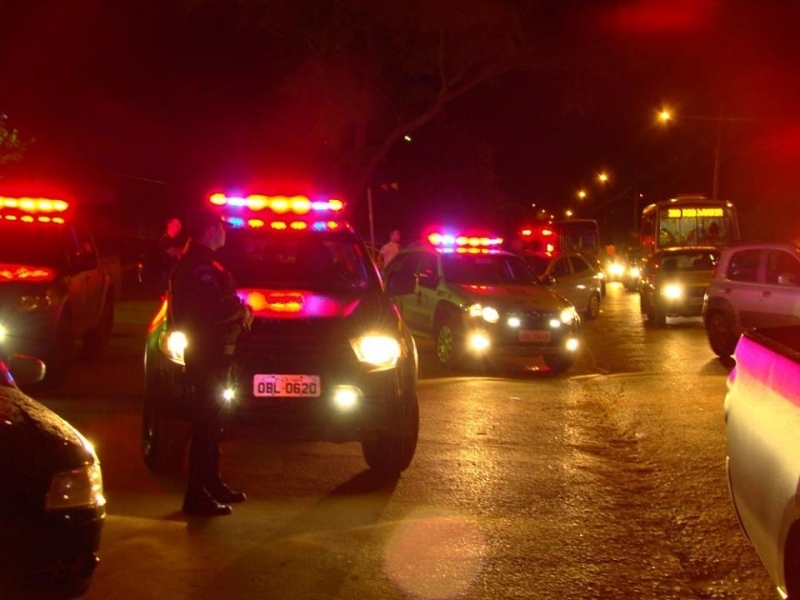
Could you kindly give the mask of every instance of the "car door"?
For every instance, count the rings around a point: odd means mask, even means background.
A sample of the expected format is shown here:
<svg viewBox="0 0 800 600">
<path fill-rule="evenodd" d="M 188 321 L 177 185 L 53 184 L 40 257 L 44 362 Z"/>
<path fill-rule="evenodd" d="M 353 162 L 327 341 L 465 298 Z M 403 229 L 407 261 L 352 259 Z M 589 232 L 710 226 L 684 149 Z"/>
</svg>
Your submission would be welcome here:
<svg viewBox="0 0 800 600">
<path fill-rule="evenodd" d="M 759 273 L 762 257 L 762 250 L 757 248 L 744 248 L 732 254 L 727 266 L 725 274 L 725 279 L 720 286 L 720 295 L 728 300 L 732 306 L 737 307 L 739 324 L 743 328 L 750 328 L 758 326 L 760 315 L 763 309 L 761 299 L 762 285 L 759 281 Z"/>
<path fill-rule="evenodd" d="M 442 273 L 438 254 L 434 252 L 424 252 L 420 258 L 417 273 L 416 301 L 410 309 L 415 327 L 423 331 L 432 333 L 433 325 L 433 319 L 439 297 L 439 287 L 442 280 Z"/>
<path fill-rule="evenodd" d="M 763 264 L 763 284 L 759 298 L 760 306 L 757 327 L 767 327 L 794 325 L 800 323 L 800 262 L 793 254 L 781 249 L 766 250 Z"/>
<path fill-rule="evenodd" d="M 595 292 L 600 293 L 600 281 L 597 275 L 598 272 L 586 259 L 579 255 L 569 256 L 572 272 L 572 284 L 575 289 L 575 298 L 580 303 L 574 305 L 583 311 L 588 305 L 590 296 Z"/>
<path fill-rule="evenodd" d="M 87 331 L 93 324 L 100 312 L 104 289 L 103 275 L 99 267 L 99 260 L 94 242 L 86 227 L 76 226 L 69 230 L 68 235 L 71 248 L 70 255 L 71 274 L 70 283 L 71 308 L 74 328 L 80 333 Z"/>
<path fill-rule="evenodd" d="M 413 252 L 401 252 L 385 267 L 384 276 L 387 292 L 397 307 L 404 321 L 411 327 L 409 308 L 413 306 L 416 296 L 416 272 L 420 257 L 419 253 Z"/>
<path fill-rule="evenodd" d="M 576 284 L 575 278 L 572 273 L 569 257 L 565 256 L 561 256 L 554 259 L 548 274 L 552 277 L 553 282 L 549 287 L 555 292 L 565 298 L 572 304 L 577 307 L 584 306 L 583 299 L 583 294 Z"/>
</svg>

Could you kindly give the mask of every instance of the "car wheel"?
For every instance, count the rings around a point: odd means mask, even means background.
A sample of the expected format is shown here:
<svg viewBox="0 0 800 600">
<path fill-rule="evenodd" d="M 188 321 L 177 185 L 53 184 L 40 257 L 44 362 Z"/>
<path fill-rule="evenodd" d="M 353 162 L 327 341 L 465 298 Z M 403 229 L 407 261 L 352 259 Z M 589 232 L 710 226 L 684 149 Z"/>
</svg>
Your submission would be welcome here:
<svg viewBox="0 0 800 600">
<path fill-rule="evenodd" d="M 647 317 L 648 324 L 653 327 L 660 328 L 666 326 L 666 316 L 663 310 L 660 310 L 656 302 L 651 299 L 645 300 L 642 296 L 642 301 L 644 304 L 644 311 Z"/>
<path fill-rule="evenodd" d="M 114 308 L 111 302 L 107 300 L 104 304 L 102 313 L 98 322 L 95 326 L 84 335 L 83 342 L 83 349 L 86 357 L 92 359 L 96 359 L 100 357 L 107 346 L 112 333 L 114 317 Z"/>
<path fill-rule="evenodd" d="M 591 320 L 597 318 L 599 314 L 600 310 L 600 304 L 601 300 L 599 294 L 592 294 L 589 299 L 585 313 L 586 318 Z"/>
<path fill-rule="evenodd" d="M 556 375 L 563 373 L 573 366 L 575 359 L 574 355 L 570 354 L 550 354 L 544 355 L 543 359 L 546 365 L 550 370 L 551 374 Z"/>
<path fill-rule="evenodd" d="M 415 453 L 418 440 L 419 428 L 419 407 L 415 385 L 411 382 L 406 384 L 407 388 L 402 394 L 402 398 L 397 401 L 393 402 L 394 406 L 388 413 L 389 424 L 386 429 L 377 433 L 362 441 L 362 450 L 366 463 L 371 469 L 384 475 L 395 475 L 405 470 L 409 465 Z"/>
<path fill-rule="evenodd" d="M 165 390 L 169 388 L 162 371 L 152 358 L 145 367 L 145 380 L 144 403 L 142 413 L 142 430 L 141 445 L 143 461 L 148 468 L 154 472 L 161 474 L 176 475 L 182 471 L 190 434 L 190 426 L 188 422 L 167 417 L 163 408 L 170 401 L 163 396 Z"/>
<path fill-rule="evenodd" d="M 713 352 L 720 358 L 726 358 L 733 355 L 738 338 L 725 315 L 721 311 L 717 311 L 710 314 L 706 320 L 706 329 L 709 343 Z"/>
<path fill-rule="evenodd" d="M 436 328 L 435 337 L 435 348 L 438 361 L 443 366 L 451 368 L 456 366 L 461 360 L 463 353 L 463 336 L 459 329 L 454 325 L 454 320 L 450 317 L 444 317 Z"/>
<path fill-rule="evenodd" d="M 75 338 L 73 332 L 71 316 L 68 312 L 64 312 L 58 322 L 51 343 L 50 350 L 44 358 L 45 366 L 45 374 L 42 385 L 48 388 L 54 388 L 62 385 L 67 377 L 74 361 L 75 355 Z"/>
</svg>

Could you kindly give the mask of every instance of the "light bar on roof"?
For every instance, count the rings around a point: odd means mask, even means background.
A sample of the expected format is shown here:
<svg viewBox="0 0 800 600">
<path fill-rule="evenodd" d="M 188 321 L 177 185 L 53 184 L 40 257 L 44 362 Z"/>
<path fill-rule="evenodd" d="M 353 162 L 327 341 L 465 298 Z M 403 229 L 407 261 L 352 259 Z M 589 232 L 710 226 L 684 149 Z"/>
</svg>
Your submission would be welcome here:
<svg viewBox="0 0 800 600">
<path fill-rule="evenodd" d="M 491 247 L 498 247 L 503 244 L 503 239 L 498 237 L 457 235 L 437 233 L 432 233 L 427 237 L 430 243 L 438 248 L 480 248 L 487 249 Z"/>
<path fill-rule="evenodd" d="M 220 193 L 210 195 L 210 202 L 216 206 L 223 206 L 244 208 L 254 212 L 268 210 L 276 214 L 288 214 L 303 215 L 313 212 L 340 212 L 344 207 L 344 203 L 339 199 L 313 200 L 304 195 L 288 196 L 268 196 L 255 194 L 246 196 L 230 196 Z"/>
<path fill-rule="evenodd" d="M 22 197 L 14 197 L 0 196 L 0 209 L 14 209 L 25 212 L 34 213 L 58 213 L 66 211 L 69 207 L 69 203 L 63 200 L 57 199 Z"/>
</svg>

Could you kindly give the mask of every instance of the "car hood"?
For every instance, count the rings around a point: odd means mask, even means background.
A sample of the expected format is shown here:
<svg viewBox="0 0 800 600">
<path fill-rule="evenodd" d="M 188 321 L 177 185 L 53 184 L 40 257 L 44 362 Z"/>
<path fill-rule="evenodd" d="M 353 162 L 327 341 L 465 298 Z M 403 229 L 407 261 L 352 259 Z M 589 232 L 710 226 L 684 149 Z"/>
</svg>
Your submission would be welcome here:
<svg viewBox="0 0 800 600">
<path fill-rule="evenodd" d="M 561 310 L 570 306 L 565 300 L 547 288 L 533 285 L 515 285 L 509 284 L 487 285 L 462 284 L 459 287 L 464 296 L 472 301 L 493 306 L 509 311 L 518 310 Z"/>
<path fill-rule="evenodd" d="M 0 392 L 0 481 L 49 480 L 49 473 L 75 468 L 95 461 L 93 452 L 75 428 L 54 412 L 31 398 L 16 387 L 1 387 Z"/>
</svg>

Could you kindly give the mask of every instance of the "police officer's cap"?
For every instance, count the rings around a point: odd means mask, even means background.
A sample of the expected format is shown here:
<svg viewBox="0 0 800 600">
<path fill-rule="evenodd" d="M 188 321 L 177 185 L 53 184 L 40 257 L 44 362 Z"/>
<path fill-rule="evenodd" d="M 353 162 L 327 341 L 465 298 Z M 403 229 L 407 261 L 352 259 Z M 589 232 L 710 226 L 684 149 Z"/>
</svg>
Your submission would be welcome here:
<svg viewBox="0 0 800 600">
<path fill-rule="evenodd" d="M 219 225 L 222 220 L 220 214 L 208 208 L 198 208 L 189 215 L 189 234 L 191 238 L 196 239 L 203 236 L 208 229 Z"/>
</svg>

